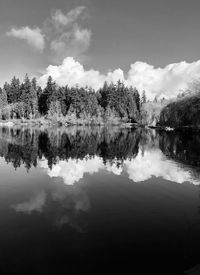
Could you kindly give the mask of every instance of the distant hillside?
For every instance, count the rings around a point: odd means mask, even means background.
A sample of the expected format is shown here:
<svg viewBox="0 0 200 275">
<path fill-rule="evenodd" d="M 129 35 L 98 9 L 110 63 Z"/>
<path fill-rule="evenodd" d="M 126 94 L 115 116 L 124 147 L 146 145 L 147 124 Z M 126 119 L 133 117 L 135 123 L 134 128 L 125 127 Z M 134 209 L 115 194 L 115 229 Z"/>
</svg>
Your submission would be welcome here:
<svg viewBox="0 0 200 275">
<path fill-rule="evenodd" d="M 164 110 L 161 111 L 159 123 L 162 126 L 176 127 L 191 126 L 200 126 L 200 93 L 197 94 L 188 96 L 187 96 L 169 104 L 162 109 Z"/>
</svg>

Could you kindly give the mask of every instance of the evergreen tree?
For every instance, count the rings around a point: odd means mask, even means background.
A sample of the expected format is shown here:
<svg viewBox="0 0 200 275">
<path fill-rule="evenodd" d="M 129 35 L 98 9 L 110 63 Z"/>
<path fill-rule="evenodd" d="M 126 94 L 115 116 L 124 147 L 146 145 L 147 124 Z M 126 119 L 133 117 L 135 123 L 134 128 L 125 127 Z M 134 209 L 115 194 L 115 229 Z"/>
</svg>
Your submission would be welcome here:
<svg viewBox="0 0 200 275">
<path fill-rule="evenodd" d="M 37 89 L 37 95 L 38 99 L 39 99 L 42 93 L 43 92 L 41 87 L 39 86 Z"/>
<path fill-rule="evenodd" d="M 5 89 L 4 88 L 1 92 L 0 99 L 1 104 L 0 102 L 0 108 L 2 108 L 8 105 L 7 94 Z"/>
<path fill-rule="evenodd" d="M 19 102 L 20 94 L 20 83 L 19 79 L 14 76 L 12 80 L 11 79 L 11 84 L 9 85 L 9 89 L 7 90 L 7 94 L 8 102 L 9 104 L 16 103 L 18 100 Z"/>
<path fill-rule="evenodd" d="M 52 117 L 69 116 L 90 121 L 114 120 L 115 118 L 120 119 L 125 122 L 130 121 L 139 121 L 140 107 L 140 96 L 137 90 L 132 87 L 128 88 L 119 80 L 117 84 L 105 82 L 102 88 L 96 92 L 90 87 L 80 87 L 77 85 L 74 87 L 58 87 L 50 75 L 44 90 L 39 86 L 37 84 L 36 78 L 30 80 L 27 73 L 22 84 L 20 84 L 19 79 L 13 77 L 11 84 L 5 83 L 2 92 L 0 88 L 0 108 L 9 111 L 9 117 L 14 118 L 25 118 L 27 119 L 36 118 L 40 115 L 43 116 L 47 115 Z M 141 104 L 146 103 L 146 95 L 144 91 L 141 100 Z M 7 102 L 4 109 L 2 102 Z M 3 94 L 5 99 L 3 101 Z"/>
<path fill-rule="evenodd" d="M 34 89 L 33 85 L 30 90 L 30 103 L 29 103 L 31 107 L 31 118 L 35 118 L 38 117 L 38 111 L 39 113 L 38 106 L 38 100 L 37 93 L 36 89 Z"/>
<path fill-rule="evenodd" d="M 146 92 L 144 90 L 142 93 L 142 102 L 141 103 L 143 104 L 147 102 Z"/>
<path fill-rule="evenodd" d="M 4 87 L 3 85 L 3 90 L 4 88 L 6 92 L 8 95 L 10 87 L 9 83 L 5 82 Z"/>
<path fill-rule="evenodd" d="M 33 86 L 33 89 L 37 91 L 37 81 L 35 77 L 33 79 L 32 77 L 31 84 L 32 88 Z"/>
<path fill-rule="evenodd" d="M 41 95 L 39 99 L 39 108 L 40 112 L 42 115 L 46 115 L 48 112 L 53 95 L 56 91 L 56 85 L 51 76 L 48 77 L 48 78 L 46 87 Z"/>
<path fill-rule="evenodd" d="M 130 88 L 131 93 L 132 91 L 135 99 L 135 100 L 138 111 L 140 112 L 140 95 L 137 89 L 135 88 L 133 89 L 132 85 Z"/>
<path fill-rule="evenodd" d="M 31 82 L 28 76 L 28 74 L 26 74 L 23 82 L 20 88 L 21 92 L 20 101 L 23 102 L 24 106 L 24 116 L 25 118 L 29 118 L 32 117 L 32 110 L 31 106 L 32 100 L 32 87 Z"/>
<path fill-rule="evenodd" d="M 7 112 L 9 111 L 7 107 L 8 106 L 7 95 L 7 94 L 4 88 L 3 89 L 2 91 L 1 89 L 0 96 L 0 118 L 2 119 L 6 119 L 10 117 L 10 114 Z"/>
</svg>

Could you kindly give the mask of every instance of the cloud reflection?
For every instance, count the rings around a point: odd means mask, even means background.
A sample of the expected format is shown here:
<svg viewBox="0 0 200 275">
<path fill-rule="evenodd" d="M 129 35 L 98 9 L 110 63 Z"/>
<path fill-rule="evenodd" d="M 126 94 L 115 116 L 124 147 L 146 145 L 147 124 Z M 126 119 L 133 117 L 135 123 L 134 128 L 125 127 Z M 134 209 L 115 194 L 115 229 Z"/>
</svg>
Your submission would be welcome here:
<svg viewBox="0 0 200 275">
<path fill-rule="evenodd" d="M 94 158 L 90 158 L 86 157 L 83 159 L 72 159 L 70 158 L 66 161 L 60 161 L 50 169 L 48 166 L 47 160 L 44 160 L 40 162 L 40 167 L 44 168 L 46 171 L 49 177 L 53 178 L 58 177 L 62 178 L 65 184 L 69 185 L 73 185 L 76 182 L 83 178 L 84 174 L 87 173 L 92 174 L 99 171 L 104 166 L 101 159 L 99 157 L 95 156 Z"/>
<path fill-rule="evenodd" d="M 135 182 L 139 182 L 144 181 L 149 179 L 153 176 L 157 177 L 161 177 L 166 180 L 179 183 L 188 182 L 195 184 L 199 184 L 199 181 L 195 180 L 192 176 L 190 171 L 185 168 L 182 164 L 182 166 L 178 163 L 172 160 L 166 158 L 166 156 L 162 153 L 160 149 L 153 149 L 151 150 L 146 150 L 143 154 L 140 150 L 136 158 L 132 160 L 125 161 L 126 170 L 128 174 L 129 178 Z"/>
<path fill-rule="evenodd" d="M 132 181 L 137 182 L 145 181 L 153 177 L 161 177 L 166 180 L 179 183 L 188 182 L 195 184 L 199 184 L 199 180 L 193 176 L 191 168 L 169 159 L 163 154 L 161 150 L 157 148 L 149 149 L 143 152 L 140 150 L 138 154 L 135 158 L 127 160 L 120 164 L 115 159 L 112 163 L 108 162 L 105 165 L 102 158 L 97 156 L 93 158 L 87 158 L 75 160 L 76 159 L 69 159 L 66 161 L 58 161 L 58 164 L 53 165 L 52 169 L 49 168 L 46 160 L 40 161 L 40 166 L 45 170 L 49 177 L 53 178 L 58 177 L 62 178 L 65 184 L 72 185 L 80 181 L 84 176 L 87 172 L 91 175 L 100 171 L 100 169 L 105 170 L 115 175 L 120 176 L 124 170 L 127 172 L 128 176 Z"/>
<path fill-rule="evenodd" d="M 139 150 L 138 155 L 132 159 L 127 159 L 122 162 L 116 159 L 106 163 L 101 157 L 96 156 L 92 158 L 86 157 L 82 159 L 71 159 L 59 161 L 50 168 L 49 169 L 47 159 L 40 160 L 40 166 L 50 178 L 62 177 L 63 183 L 57 182 L 53 184 L 49 183 L 48 192 L 45 190 L 38 190 L 37 194 L 33 196 L 27 201 L 18 204 L 13 207 L 16 211 L 30 214 L 34 211 L 40 212 L 46 215 L 48 220 L 57 227 L 61 227 L 67 225 L 78 231 L 83 231 L 85 225 L 82 223 L 82 219 L 78 218 L 81 213 L 90 211 L 90 199 L 87 193 L 85 186 L 80 183 L 80 181 L 84 176 L 87 173 L 91 175 L 98 172 L 103 171 L 113 174 L 115 176 L 125 175 L 124 172 L 127 173 L 127 177 L 134 182 L 140 182 L 148 180 L 153 177 L 161 177 L 166 180 L 178 183 L 189 182 L 195 184 L 199 184 L 198 177 L 195 177 L 192 170 L 187 166 L 181 164 L 167 158 L 160 149 L 154 147 L 145 151 Z M 48 207 L 48 211 L 45 211 L 45 207 Z"/>
<path fill-rule="evenodd" d="M 11 207 L 17 212 L 21 212 L 25 214 L 32 214 L 34 210 L 36 212 L 43 213 L 50 222 L 57 227 L 61 227 L 67 224 L 68 225 L 78 231 L 82 231 L 83 226 L 77 218 L 81 213 L 89 211 L 90 207 L 90 202 L 87 194 L 80 185 L 78 186 L 74 186 L 62 184 L 56 184 L 49 186 L 48 191 L 39 189 L 36 194 L 26 201 L 17 204 Z M 45 210 L 48 208 L 47 212 Z"/>
<path fill-rule="evenodd" d="M 43 212 L 42 211 L 45 204 L 46 199 L 46 195 L 44 191 L 43 190 L 41 191 L 29 199 L 28 201 L 20 203 L 12 207 L 18 212 L 25 212 L 29 214 L 33 211 Z"/>
</svg>

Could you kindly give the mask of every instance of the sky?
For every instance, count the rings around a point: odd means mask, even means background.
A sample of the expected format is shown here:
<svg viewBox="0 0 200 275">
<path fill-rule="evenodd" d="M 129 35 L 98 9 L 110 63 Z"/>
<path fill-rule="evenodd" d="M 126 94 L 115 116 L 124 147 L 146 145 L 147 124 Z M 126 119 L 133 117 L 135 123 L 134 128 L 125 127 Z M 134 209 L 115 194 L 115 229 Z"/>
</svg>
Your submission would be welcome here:
<svg viewBox="0 0 200 275">
<path fill-rule="evenodd" d="M 140 92 L 145 89 L 150 98 L 159 95 L 169 97 L 174 96 L 180 91 L 186 89 L 188 83 L 200 75 L 199 49 L 200 45 L 200 0 L 194 0 L 106 0 L 33 0 L 0 0 L 0 85 L 2 86 L 5 81 L 9 81 L 14 75 L 23 79 L 25 73 L 36 77 L 43 87 L 49 74 L 61 85 L 67 84 L 74 85 L 78 83 L 82 85 L 90 85 L 97 90 L 105 80 L 109 82 L 121 79 L 128 85 L 136 86 Z"/>
</svg>

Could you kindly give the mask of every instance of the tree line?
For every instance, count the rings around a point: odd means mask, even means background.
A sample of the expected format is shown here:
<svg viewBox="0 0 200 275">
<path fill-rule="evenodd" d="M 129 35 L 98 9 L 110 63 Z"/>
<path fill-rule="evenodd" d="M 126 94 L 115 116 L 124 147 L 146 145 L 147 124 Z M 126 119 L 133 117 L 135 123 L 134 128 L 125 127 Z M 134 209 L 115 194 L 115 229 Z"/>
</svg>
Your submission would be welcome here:
<svg viewBox="0 0 200 275">
<path fill-rule="evenodd" d="M 22 83 L 18 78 L 13 77 L 10 83 L 5 83 L 2 89 L 0 87 L 0 119 L 4 120 L 13 119 L 35 119 L 43 117 L 48 118 L 53 118 L 57 120 L 60 118 L 70 118 L 89 121 L 99 122 L 103 122 L 111 120 L 118 120 L 126 122 L 138 122 L 140 118 L 140 108 L 142 101 L 146 101 L 145 94 L 141 98 L 136 88 L 125 86 L 123 82 L 118 81 L 117 84 L 110 83 L 109 84 L 105 82 L 102 88 L 95 92 L 91 87 L 79 87 L 77 84 L 74 88 L 67 85 L 62 87 L 57 85 L 50 75 L 47 81 L 46 87 L 42 89 L 37 83 L 36 78 L 30 79 L 27 73 Z"/>
<path fill-rule="evenodd" d="M 49 167 L 50 168 L 60 160 L 92 158 L 99 155 L 105 165 L 108 163 L 111 165 L 115 164 L 122 167 L 124 160 L 134 158 L 137 156 L 139 149 L 139 143 L 142 133 L 142 129 L 124 129 L 108 131 L 102 127 L 93 127 L 93 129 L 88 129 L 88 127 L 83 127 L 86 129 L 77 129 L 74 131 L 72 127 L 64 128 L 68 130 L 63 132 L 63 129 L 56 131 L 53 129 L 48 128 L 48 130 L 42 131 L 38 127 L 18 128 L 0 127 L 0 156 L 4 158 L 7 163 L 12 163 L 14 168 L 16 169 L 22 165 L 24 165 L 28 171 L 32 166 L 37 167 L 39 160 L 46 159 Z"/>
</svg>

